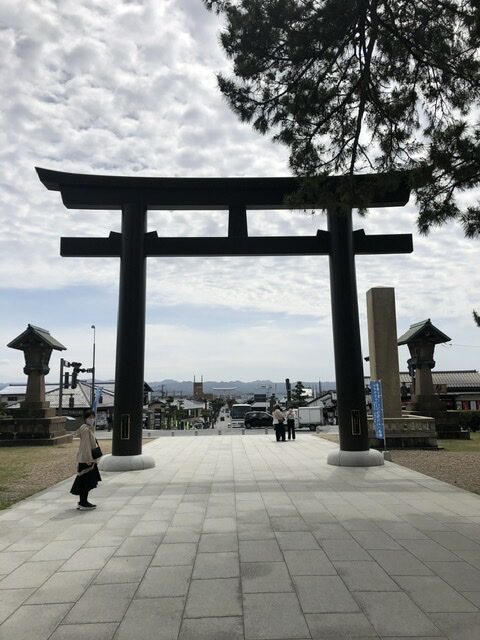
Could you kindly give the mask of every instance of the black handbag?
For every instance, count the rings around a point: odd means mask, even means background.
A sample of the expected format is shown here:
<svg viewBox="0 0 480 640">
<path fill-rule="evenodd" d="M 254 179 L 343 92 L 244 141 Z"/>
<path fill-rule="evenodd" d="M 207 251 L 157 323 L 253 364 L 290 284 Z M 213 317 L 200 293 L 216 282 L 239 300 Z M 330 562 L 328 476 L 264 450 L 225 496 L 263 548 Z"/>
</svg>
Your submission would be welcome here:
<svg viewBox="0 0 480 640">
<path fill-rule="evenodd" d="M 96 442 L 97 447 L 92 448 L 91 453 L 94 460 L 95 460 L 103 456 L 102 450 L 101 449 L 99 445 L 97 439 Z"/>
</svg>

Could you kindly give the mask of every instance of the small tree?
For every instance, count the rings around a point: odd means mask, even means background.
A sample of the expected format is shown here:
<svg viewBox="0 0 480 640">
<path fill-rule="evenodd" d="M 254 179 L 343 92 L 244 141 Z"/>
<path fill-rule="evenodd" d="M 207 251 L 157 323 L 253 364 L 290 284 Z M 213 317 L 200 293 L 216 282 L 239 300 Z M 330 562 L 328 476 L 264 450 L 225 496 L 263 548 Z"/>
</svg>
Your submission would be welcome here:
<svg viewBox="0 0 480 640">
<path fill-rule="evenodd" d="M 305 402 L 305 389 L 303 384 L 301 381 L 297 381 L 292 391 L 291 398 L 291 403 L 292 407 L 297 408 L 300 406 L 304 406 Z"/>
<path fill-rule="evenodd" d="M 277 403 L 277 399 L 275 393 L 272 393 L 268 401 L 268 404 L 270 413 L 273 413 L 274 408 Z"/>
<path fill-rule="evenodd" d="M 213 398 L 210 404 L 213 416 L 212 419 L 213 422 L 216 422 L 220 412 L 221 408 L 224 406 L 225 402 L 222 398 Z"/>
</svg>

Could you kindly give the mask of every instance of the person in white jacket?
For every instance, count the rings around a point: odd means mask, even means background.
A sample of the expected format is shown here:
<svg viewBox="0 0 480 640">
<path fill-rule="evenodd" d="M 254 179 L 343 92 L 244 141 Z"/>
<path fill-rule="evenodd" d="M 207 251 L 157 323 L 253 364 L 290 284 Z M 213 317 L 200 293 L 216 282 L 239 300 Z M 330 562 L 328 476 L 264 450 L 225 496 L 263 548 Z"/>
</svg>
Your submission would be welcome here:
<svg viewBox="0 0 480 640">
<path fill-rule="evenodd" d="M 285 417 L 279 405 L 276 405 L 273 412 L 273 424 L 275 431 L 276 437 L 276 441 L 286 441 L 285 426 Z"/>
<path fill-rule="evenodd" d="M 95 488 L 101 479 L 96 462 L 92 456 L 92 449 L 96 447 L 96 441 L 94 433 L 95 419 L 95 413 L 88 409 L 84 414 L 84 422 L 75 433 L 80 439 L 79 447 L 76 460 L 77 462 L 77 473 L 74 482 L 70 491 L 73 495 L 79 495 L 78 510 L 91 510 L 97 507 L 88 501 L 88 494 L 91 489 Z"/>
</svg>

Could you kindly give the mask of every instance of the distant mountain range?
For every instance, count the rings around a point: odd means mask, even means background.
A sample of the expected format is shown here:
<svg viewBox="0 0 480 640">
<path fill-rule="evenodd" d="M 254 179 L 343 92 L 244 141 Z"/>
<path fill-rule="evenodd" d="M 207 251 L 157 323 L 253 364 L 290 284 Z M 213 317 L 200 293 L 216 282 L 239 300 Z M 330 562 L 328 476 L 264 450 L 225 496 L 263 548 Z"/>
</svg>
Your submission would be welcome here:
<svg viewBox="0 0 480 640">
<path fill-rule="evenodd" d="M 274 382 L 270 380 L 260 380 L 248 381 L 231 380 L 227 381 L 203 381 L 203 389 L 205 393 L 214 393 L 216 396 L 221 394 L 242 396 L 248 394 L 259 394 L 268 392 L 268 396 L 273 393 L 278 397 L 286 394 L 286 390 L 285 381 L 281 382 Z M 181 381 L 170 379 L 167 379 L 148 383 L 154 391 L 162 391 L 174 395 L 191 395 L 193 391 L 193 381 Z M 316 395 L 319 390 L 319 380 L 313 382 L 309 381 L 302 381 L 304 387 L 311 387 Z M 321 381 L 321 391 L 336 389 L 336 384 L 332 381 Z M 294 387 L 296 380 L 291 380 L 291 386 Z"/>
</svg>

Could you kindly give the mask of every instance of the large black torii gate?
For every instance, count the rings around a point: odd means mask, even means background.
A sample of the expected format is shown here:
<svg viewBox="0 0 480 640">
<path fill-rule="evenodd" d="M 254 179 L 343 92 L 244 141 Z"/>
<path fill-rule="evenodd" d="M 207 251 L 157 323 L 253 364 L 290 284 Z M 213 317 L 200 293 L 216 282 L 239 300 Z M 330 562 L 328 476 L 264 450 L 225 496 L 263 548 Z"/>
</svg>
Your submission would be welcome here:
<svg viewBox="0 0 480 640">
<path fill-rule="evenodd" d="M 145 338 L 146 256 L 224 256 L 329 255 L 333 333 L 340 441 L 340 449 L 329 454 L 328 463 L 347 466 L 366 466 L 383 464 L 383 457 L 369 447 L 355 269 L 355 254 L 409 253 L 413 251 L 412 236 L 408 234 L 366 236 L 363 230 L 352 231 L 352 208 L 404 206 L 408 201 L 410 193 L 407 174 L 399 172 L 385 176 L 374 174 L 309 178 L 309 193 L 316 194 L 299 200 L 298 195 L 304 182 L 299 178 L 164 178 L 89 175 L 60 172 L 37 168 L 38 176 L 47 189 L 61 192 L 63 203 L 68 209 L 122 210 L 121 233 L 111 232 L 108 238 L 61 238 L 61 255 L 68 257 L 120 257 L 119 308 L 118 312 L 112 457 L 103 458 L 102 467 L 112 471 L 144 468 L 155 465 L 152 458 L 142 455 L 142 429 Z M 158 237 L 157 232 L 147 232 L 147 214 L 147 210 L 224 210 L 229 212 L 228 237 Z M 310 236 L 248 237 L 247 210 L 292 209 L 290 208 L 327 209 L 328 230 Z M 295 205 L 288 199 L 294 196 Z"/>
</svg>

